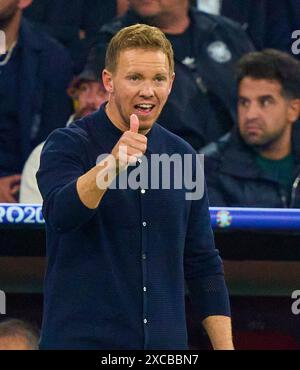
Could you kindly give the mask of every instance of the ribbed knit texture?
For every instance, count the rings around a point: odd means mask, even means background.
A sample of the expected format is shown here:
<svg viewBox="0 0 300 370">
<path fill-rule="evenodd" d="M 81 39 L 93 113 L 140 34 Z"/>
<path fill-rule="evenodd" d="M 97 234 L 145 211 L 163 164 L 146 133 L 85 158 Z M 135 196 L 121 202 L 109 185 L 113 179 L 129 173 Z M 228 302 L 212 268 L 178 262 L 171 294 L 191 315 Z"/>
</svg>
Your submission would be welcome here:
<svg viewBox="0 0 300 370">
<path fill-rule="evenodd" d="M 45 300 L 41 342 L 40 347 L 44 349 L 69 348 L 96 349 L 187 349 L 187 341 L 184 299 L 184 275 L 191 291 L 192 299 L 199 314 L 199 320 L 211 314 L 230 315 L 227 290 L 224 283 L 222 264 L 214 244 L 209 215 L 206 192 L 202 200 L 192 201 L 185 200 L 185 190 L 138 190 L 107 190 L 97 210 L 89 210 L 81 203 L 76 190 L 76 179 L 95 165 L 97 157 L 101 154 L 110 152 L 122 134 L 109 120 L 103 107 L 98 112 L 73 124 L 68 128 L 57 130 L 50 135 L 44 147 L 37 179 L 44 199 L 43 212 L 46 221 L 48 266 L 45 282 Z M 189 145 L 156 123 L 148 134 L 148 148 L 146 154 L 150 161 L 150 154 L 196 153 Z"/>
</svg>

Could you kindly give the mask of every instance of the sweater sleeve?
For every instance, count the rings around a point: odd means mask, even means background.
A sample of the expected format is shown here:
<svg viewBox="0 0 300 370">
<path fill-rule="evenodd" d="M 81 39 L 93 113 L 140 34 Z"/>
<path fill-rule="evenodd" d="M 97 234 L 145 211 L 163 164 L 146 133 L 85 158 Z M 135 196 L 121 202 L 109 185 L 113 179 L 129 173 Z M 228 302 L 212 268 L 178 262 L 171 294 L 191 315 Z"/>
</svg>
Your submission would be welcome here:
<svg viewBox="0 0 300 370">
<path fill-rule="evenodd" d="M 83 162 L 83 155 L 84 151 L 83 144 L 71 133 L 71 129 L 57 129 L 51 134 L 45 144 L 41 155 L 40 166 L 36 176 L 39 188 L 43 198 L 43 215 L 48 226 L 57 232 L 62 233 L 72 231 L 80 227 L 91 219 L 97 210 L 92 210 L 86 207 L 80 200 L 76 187 L 77 179 L 87 171 Z"/>
<path fill-rule="evenodd" d="M 218 251 L 215 247 L 208 205 L 207 191 L 205 186 L 203 198 L 192 201 L 189 217 L 189 221 L 186 238 L 184 261 L 184 265 L 185 277 L 190 294 L 193 307 L 199 315 L 202 320 L 209 316 L 216 315 L 230 316 L 230 308 L 228 291 L 225 283 L 223 265 Z"/>
</svg>

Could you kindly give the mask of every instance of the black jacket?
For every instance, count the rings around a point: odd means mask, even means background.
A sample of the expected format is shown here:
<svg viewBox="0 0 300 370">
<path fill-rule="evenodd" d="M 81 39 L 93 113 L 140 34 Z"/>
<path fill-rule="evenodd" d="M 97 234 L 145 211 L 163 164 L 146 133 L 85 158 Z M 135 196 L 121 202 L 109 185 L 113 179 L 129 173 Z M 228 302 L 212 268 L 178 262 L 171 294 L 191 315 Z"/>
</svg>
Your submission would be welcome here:
<svg viewBox="0 0 300 370">
<path fill-rule="evenodd" d="M 72 111 L 72 105 L 66 91 L 72 77 L 72 66 L 70 58 L 64 47 L 44 33 L 40 32 L 34 27 L 27 20 L 23 19 L 21 25 L 19 38 L 21 43 L 20 66 L 20 71 L 19 75 L 21 80 L 19 95 L 18 112 L 20 131 L 15 134 L 20 136 L 20 147 L 21 155 L 19 164 L 12 162 L 10 156 L 1 152 L 0 163 L 0 176 L 5 176 L 10 174 L 19 173 L 22 169 L 24 163 L 33 149 L 40 143 L 45 140 L 50 133 L 55 129 L 59 127 L 64 127 Z"/>
<path fill-rule="evenodd" d="M 205 174 L 207 183 L 210 206 L 279 208 L 300 208 L 300 134 L 298 122 L 293 134 L 293 152 L 296 164 L 295 169 L 293 187 L 288 195 L 285 190 L 279 183 L 277 179 L 274 179 L 260 169 L 256 162 L 254 152 L 244 143 L 235 128 L 231 133 L 227 134 L 216 143 L 212 143 L 200 151 L 205 154 Z"/>
<path fill-rule="evenodd" d="M 237 60 L 245 53 L 253 50 L 253 46 L 240 26 L 227 18 L 206 14 L 191 7 L 190 14 L 194 32 L 194 52 L 196 56 L 196 70 L 192 71 L 175 57 L 175 69 L 176 75 L 173 89 L 166 105 L 159 119 L 160 124 L 189 142 L 194 148 L 199 149 L 210 142 L 219 138 L 231 128 L 236 116 L 236 94 L 234 76 L 234 67 Z M 130 10 L 126 15 L 103 26 L 99 33 L 97 45 L 90 53 L 88 64 L 95 69 L 98 76 L 104 66 L 106 46 L 109 41 L 122 27 L 144 22 L 134 13 Z M 227 55 L 231 55 L 230 60 L 217 61 L 218 55 L 222 60 L 222 50 L 229 51 Z M 217 55 L 215 59 L 211 57 L 208 51 L 212 46 Z"/>
<path fill-rule="evenodd" d="M 20 132 L 15 134 L 20 135 L 20 150 L 21 154 L 19 171 L 21 171 L 24 163 L 33 149 L 41 142 L 45 140 L 50 133 L 55 129 L 59 127 L 64 127 L 72 111 L 72 107 L 70 99 L 67 94 L 66 90 L 72 77 L 71 59 L 64 47 L 44 33 L 37 31 L 27 20 L 22 19 L 19 37 L 22 45 L 20 56 L 20 68 L 19 77 L 21 82 L 19 93 L 18 113 L 20 128 Z M 8 156 L 1 156 L 0 161 L 0 176 L 8 175 L 15 172 L 14 165 L 9 162 Z"/>
<path fill-rule="evenodd" d="M 24 14 L 29 20 L 55 38 L 65 46 L 70 52 L 74 65 L 74 73 L 77 74 L 81 72 L 86 62 L 87 56 L 96 34 L 102 24 L 115 17 L 116 13 L 116 0 L 39 0 L 33 2 L 31 6 L 24 10 Z M 80 39 L 80 31 L 85 31 L 85 38 Z"/>
</svg>

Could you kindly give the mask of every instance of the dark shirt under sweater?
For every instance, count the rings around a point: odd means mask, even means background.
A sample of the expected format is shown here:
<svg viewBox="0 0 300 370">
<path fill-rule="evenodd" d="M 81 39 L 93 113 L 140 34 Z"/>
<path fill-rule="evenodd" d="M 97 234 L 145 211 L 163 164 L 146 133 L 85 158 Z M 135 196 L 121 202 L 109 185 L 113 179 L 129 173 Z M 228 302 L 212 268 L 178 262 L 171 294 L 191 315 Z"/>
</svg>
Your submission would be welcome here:
<svg viewBox="0 0 300 370">
<path fill-rule="evenodd" d="M 44 290 L 44 311 L 40 349 L 187 349 L 187 336 L 185 316 L 185 278 L 195 307 L 201 320 L 210 315 L 230 315 L 228 294 L 224 280 L 222 262 L 214 245 L 206 192 L 200 200 L 185 200 L 186 189 L 173 189 L 168 190 L 160 189 L 108 189 L 96 210 L 87 209 L 80 200 L 76 188 L 77 178 L 95 166 L 98 155 L 109 153 L 123 134 L 109 120 L 102 106 L 99 111 L 72 124 L 67 128 L 55 130 L 49 137 L 42 152 L 40 169 L 37 174 L 38 183 L 44 200 L 43 212 L 46 222 L 48 264 Z M 147 135 L 148 145 L 146 153 L 150 168 L 151 154 L 191 154 L 195 159 L 195 152 L 191 146 L 156 123 Z M 171 179 L 174 171 L 171 165 Z M 137 170 L 134 166 L 129 170 Z"/>
<path fill-rule="evenodd" d="M 18 108 L 19 100 L 18 89 L 19 79 L 19 73 L 20 61 L 18 57 L 20 52 L 19 45 L 17 45 L 12 54 L 10 59 L 7 64 L 0 66 L 0 176 L 2 176 L 20 173 L 22 169 L 22 158 L 20 150 L 19 110 Z M 0 61 L 4 60 L 6 56 L 5 55 L 0 57 Z"/>
</svg>

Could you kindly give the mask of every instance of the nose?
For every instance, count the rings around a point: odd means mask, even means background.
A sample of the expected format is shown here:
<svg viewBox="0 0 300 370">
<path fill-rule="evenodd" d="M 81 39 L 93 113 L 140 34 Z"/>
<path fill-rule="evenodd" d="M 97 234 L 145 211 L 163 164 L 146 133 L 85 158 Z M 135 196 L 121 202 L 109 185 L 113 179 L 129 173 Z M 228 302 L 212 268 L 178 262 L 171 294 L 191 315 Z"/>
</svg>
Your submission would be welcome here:
<svg viewBox="0 0 300 370">
<path fill-rule="evenodd" d="M 151 82 L 144 82 L 140 89 L 139 96 L 145 98 L 150 98 L 154 96 L 154 90 Z"/>
<path fill-rule="evenodd" d="M 253 120 L 257 119 L 259 115 L 259 109 L 258 105 L 254 102 L 251 102 L 247 108 L 246 113 L 246 119 L 250 121 Z"/>
<path fill-rule="evenodd" d="M 86 105 L 94 106 L 98 106 L 97 102 L 98 100 L 97 94 L 93 91 L 91 89 L 87 91 L 86 92 L 82 98 L 82 100 L 85 104 Z"/>
<path fill-rule="evenodd" d="M 95 101 L 96 99 L 96 94 L 92 91 L 88 91 L 87 96 L 86 94 L 86 99 L 88 103 L 91 103 Z"/>
</svg>

